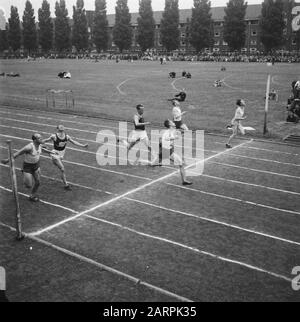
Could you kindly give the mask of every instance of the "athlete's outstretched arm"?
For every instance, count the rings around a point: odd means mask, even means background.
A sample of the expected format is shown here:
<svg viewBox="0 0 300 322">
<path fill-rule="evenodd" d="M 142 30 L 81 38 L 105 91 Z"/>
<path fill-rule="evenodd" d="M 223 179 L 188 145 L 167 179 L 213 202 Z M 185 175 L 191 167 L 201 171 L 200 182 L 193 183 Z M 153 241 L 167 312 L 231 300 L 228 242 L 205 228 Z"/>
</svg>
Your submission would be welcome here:
<svg viewBox="0 0 300 322">
<path fill-rule="evenodd" d="M 43 145 L 45 143 L 47 143 L 53 141 L 54 141 L 54 135 L 51 135 L 49 138 L 42 140 Z"/>
<path fill-rule="evenodd" d="M 82 144 L 76 141 L 70 137 L 68 137 L 68 141 L 72 143 L 74 145 L 81 147 L 87 148 L 88 146 L 88 144 Z"/>
<path fill-rule="evenodd" d="M 30 153 L 32 149 L 33 148 L 31 148 L 27 146 L 24 147 L 20 150 L 16 152 L 13 156 L 14 159 L 18 158 L 17 157 L 26 153 Z M 2 160 L 1 161 L 2 164 L 7 164 L 9 163 L 9 159 L 4 159 Z"/>
</svg>

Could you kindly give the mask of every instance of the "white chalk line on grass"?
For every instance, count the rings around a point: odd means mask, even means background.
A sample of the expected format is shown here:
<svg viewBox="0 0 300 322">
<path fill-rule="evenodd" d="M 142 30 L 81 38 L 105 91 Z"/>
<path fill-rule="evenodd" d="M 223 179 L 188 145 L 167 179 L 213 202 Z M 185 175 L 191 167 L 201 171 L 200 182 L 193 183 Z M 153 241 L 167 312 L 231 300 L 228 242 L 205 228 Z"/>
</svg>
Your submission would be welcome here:
<svg viewBox="0 0 300 322">
<path fill-rule="evenodd" d="M 248 90 L 245 90 L 241 88 L 233 87 L 226 83 L 225 80 L 232 77 L 233 76 L 235 75 L 230 75 L 228 76 L 227 76 L 223 79 L 221 81 L 225 86 L 231 89 L 236 90 L 242 91 L 244 92 L 248 92 Z"/>
<path fill-rule="evenodd" d="M 141 236 L 149 238 L 156 240 L 176 246 L 186 249 L 193 252 L 211 257 L 215 259 L 245 267 L 256 271 L 261 272 L 286 281 L 290 282 L 293 280 L 287 277 L 255 266 L 239 261 L 234 260 L 221 256 L 205 251 L 177 242 L 164 238 L 158 236 L 152 235 L 138 231 L 128 227 L 115 223 L 89 215 L 85 215 L 85 217 L 120 228 L 120 229 L 132 232 Z"/>
<path fill-rule="evenodd" d="M 295 166 L 300 167 L 300 164 L 291 163 L 287 162 L 284 162 L 273 160 L 263 158 L 253 157 L 233 153 L 229 155 L 241 158 L 251 159 L 259 161 L 276 163 L 291 166 Z M 0 125 L 0 127 L 1 127 L 23 131 L 34 132 L 32 131 L 37 131 L 39 130 L 35 130 L 24 128 L 5 125 Z M 68 147 L 68 149 L 81 152 L 84 153 L 92 154 L 96 154 L 96 153 L 89 151 L 78 149 Z M 203 151 L 211 153 L 219 153 L 220 151 L 211 150 L 203 149 L 196 148 L 195 151 Z M 97 143 L 100 144 L 96 141 L 82 138 L 74 137 L 76 139 L 82 141 Z M 45 126 L 49 126 L 49 125 L 41 123 L 33 123 L 36 125 Z M 46 134 L 50 135 L 51 133 L 50 132 L 38 131 L 42 134 Z M 112 146 L 112 144 L 108 143 L 104 143 L 107 145 Z M 108 136 L 113 137 L 114 135 L 105 134 Z M 122 138 L 127 139 L 127 137 L 123 137 L 121 136 L 118 138 Z M 14 137 L 15 138 L 23 139 L 24 138 Z M 142 149 L 142 151 L 146 151 L 148 150 Z M 70 129 L 73 130 L 77 130 L 75 129 Z M 93 133 L 94 134 L 97 132 Z"/>
<path fill-rule="evenodd" d="M 220 198 L 226 199 L 242 203 L 247 204 L 254 206 L 259 207 L 270 209 L 282 212 L 287 213 L 298 215 L 300 215 L 300 212 L 298 211 L 289 210 L 275 207 L 270 206 L 245 200 L 243 200 L 238 198 L 226 196 L 215 193 L 208 192 L 192 188 L 187 187 L 183 187 L 175 184 L 169 183 L 168 184 L 168 185 L 176 187 L 182 189 L 197 192 L 199 193 L 217 197 Z"/>
<path fill-rule="evenodd" d="M 190 213 L 189 213 L 182 211 L 176 210 L 162 206 L 150 203 L 132 198 L 127 197 L 123 199 L 125 199 L 133 202 L 138 203 L 149 206 L 154 208 L 163 210 L 169 212 L 175 213 L 190 217 L 195 218 L 199 220 L 210 222 L 215 224 L 220 225 L 227 227 L 245 232 L 252 234 L 258 235 L 286 243 L 295 245 L 300 246 L 300 242 L 298 242 L 290 240 L 276 236 L 253 230 L 242 227 L 237 225 L 229 224 L 225 222 L 210 218 L 197 215 Z"/>
<path fill-rule="evenodd" d="M 59 208 L 65 210 L 74 214 L 77 214 L 78 212 L 74 210 L 60 205 L 45 201 L 41 199 L 40 198 L 40 202 L 45 204 Z M 12 192 L 12 190 L 2 186 L 0 186 L 0 190 L 1 189 L 8 192 Z M 18 194 L 22 196 L 30 198 L 28 194 L 23 194 L 25 193 L 18 192 Z"/>
<path fill-rule="evenodd" d="M 229 182 L 236 184 L 247 185 L 258 188 L 266 189 L 268 190 L 280 192 L 295 195 L 300 195 L 300 193 L 298 192 L 291 191 L 277 188 L 275 188 L 263 185 L 256 184 L 240 181 L 219 177 L 203 174 L 200 176 L 210 178 L 216 180 L 224 181 Z"/>
<path fill-rule="evenodd" d="M 179 170 L 177 170 L 173 172 L 157 179 L 151 181 L 127 192 L 125 193 L 98 205 L 78 214 L 67 219 L 59 222 L 44 229 L 38 231 L 34 233 L 34 235 L 38 235 L 42 234 L 42 233 L 53 229 L 68 222 L 76 219 L 80 217 L 96 210 L 110 204 L 115 202 L 129 195 L 144 189 L 154 184 L 158 183 L 167 179 L 173 176 L 174 175 L 179 173 Z M 185 168 L 188 169 L 194 166 L 196 166 L 209 160 L 215 157 L 215 155 L 210 157 L 209 157 L 189 166 Z M 239 145 L 235 146 L 232 150 L 237 149 L 238 147 L 248 143 L 248 141 L 243 143 Z M 219 155 L 221 155 L 227 153 L 231 150 L 227 150 L 220 152 Z"/>
<path fill-rule="evenodd" d="M 181 91 L 181 89 L 176 88 L 175 83 L 180 80 L 185 79 L 185 77 L 181 77 L 181 78 L 176 79 L 171 83 L 171 87 L 172 86 L 174 90 L 179 91 Z"/>
<path fill-rule="evenodd" d="M 300 155 L 296 153 L 285 152 L 283 151 L 273 150 L 262 148 L 255 147 L 251 146 L 246 146 L 248 147 L 243 147 L 243 149 L 248 149 L 270 152 L 283 154 L 295 156 L 296 156 Z M 219 142 L 215 141 L 214 143 L 218 145 L 220 145 L 224 146 L 224 142 Z M 273 143 L 271 142 L 265 142 L 263 143 L 271 144 Z"/>
<path fill-rule="evenodd" d="M 230 182 L 238 184 L 253 186 L 254 187 L 266 189 L 279 192 L 296 195 L 300 195 L 300 193 L 292 191 L 281 189 L 270 187 L 262 185 L 254 184 L 246 182 L 228 179 L 220 177 L 218 177 L 202 174 L 201 176 L 214 179 L 216 180 L 220 180 L 228 182 Z M 174 170 L 174 167 L 164 166 L 161 167 L 172 170 Z M 7 147 L 3 146 L 0 145 L 0 149 L 8 149 Z M 81 152 L 83 151 L 75 149 L 69 148 L 67 149 L 69 149 Z M 140 177 L 146 180 L 151 180 L 150 178 L 144 177 Z M 90 166 L 81 164 L 83 165 L 80 166 L 90 168 Z M 29 139 L 24 139 L 22 140 L 26 140 L 30 141 Z M 103 191 L 106 193 L 109 193 L 107 192 Z M 252 170 L 255 171 L 255 169 Z M 7 136 L 10 137 L 12 136 Z M 18 138 L 21 139 L 23 138 Z M 1 137 L 1 133 L 0 135 Z"/>
<path fill-rule="evenodd" d="M 87 126 L 94 126 L 99 128 L 100 127 L 114 129 L 118 129 L 118 127 L 116 126 L 110 126 L 98 125 L 91 123 L 85 123 L 76 121 L 64 120 L 60 120 L 63 122 L 68 122 L 82 125 Z M 9 111 L 4 112 L 0 110 L 0 113 L 7 114 L 23 116 L 35 118 L 46 119 L 52 120 L 57 122 L 57 119 L 29 114 L 20 114 L 8 112 Z M 298 156 L 299 154 L 284 152 L 283 151 L 271 150 L 262 148 L 252 147 L 248 146 L 247 149 L 253 149 L 257 150 L 266 151 L 284 154 Z M 218 142 L 214 141 L 213 143 L 224 146 L 225 142 Z M 53 125 L 50 125 L 41 123 L 37 123 L 37 124 L 51 126 Z M 96 141 L 93 141 L 85 139 L 87 141 L 96 143 Z M 46 113 L 52 115 L 51 113 L 43 111 L 43 113 Z M 61 117 L 61 115 L 58 116 Z M 18 119 L 15 120 L 18 121 Z M 79 139 L 81 138 L 76 138 Z"/>
<path fill-rule="evenodd" d="M 149 181 L 152 179 L 144 177 L 130 174 L 122 172 L 105 169 L 100 167 L 90 166 L 86 164 L 79 163 L 71 161 L 64 160 L 63 162 L 68 164 L 72 164 L 77 166 L 84 167 L 95 170 L 105 172 L 111 173 L 124 176 L 131 177 L 136 179 Z M 47 159 L 51 160 L 51 157 L 41 155 L 41 157 Z M 0 135 L 1 136 L 7 137 L 11 138 L 13 136 L 5 136 L 1 134 Z M 6 147 L 0 146 L 0 148 L 4 148 Z M 14 149 L 14 151 L 17 151 L 17 149 Z"/>
<path fill-rule="evenodd" d="M 49 120 L 55 121 L 57 123 L 54 125 L 48 124 L 46 125 L 51 126 L 56 127 L 57 125 L 58 120 L 50 117 L 47 117 L 29 114 L 13 113 L 6 111 L 1 111 L 0 109 L 0 113 L 5 114 L 7 114 L 15 116 L 27 117 L 40 119 Z M 99 124 L 99 125 L 92 123 L 79 122 L 75 120 L 71 121 L 73 120 L 60 119 L 60 122 L 63 123 L 72 123 L 81 125 L 86 126 L 91 126 L 99 128 L 113 129 L 117 129 L 119 128 L 115 126 L 103 125 Z M 61 115 L 57 115 L 60 117 L 61 117 Z M 101 120 L 102 122 L 104 121 L 102 120 Z"/>
<path fill-rule="evenodd" d="M 81 188 L 93 191 L 103 193 L 110 195 L 115 195 L 114 193 L 106 191 L 100 189 L 94 188 L 79 184 L 72 182 L 68 180 L 68 182 L 71 186 L 75 186 Z M 40 176 L 43 178 L 44 178 L 48 179 L 52 181 L 59 182 L 61 183 L 62 181 L 58 179 L 49 176 L 43 175 Z M 9 165 L 5 165 L 0 163 L 0 166 L 7 168 L 9 168 Z M 21 171 L 22 171 L 22 169 L 17 167 L 15 167 L 16 170 Z M 0 146 L 0 148 L 5 148 L 1 146 Z"/>
<path fill-rule="evenodd" d="M 134 78 L 129 78 L 127 79 L 119 84 L 119 85 L 116 86 L 117 89 L 121 95 L 126 95 L 126 93 L 122 91 L 121 91 L 120 87 L 126 83 L 127 82 L 133 79 Z"/>
<path fill-rule="evenodd" d="M 142 201 L 126 197 L 124 199 L 128 200 L 147 205 L 172 212 L 181 214 L 199 219 L 212 222 L 218 224 L 241 230 L 246 231 L 250 233 L 257 234 L 268 237 L 280 240 L 286 242 L 298 245 L 299 243 L 295 242 L 285 239 L 266 234 L 258 232 L 235 225 L 231 225 L 217 220 L 207 218 L 176 210 L 175 210 L 161 206 L 156 205 Z M 228 199 L 239 202 L 243 202 L 247 203 L 247 201 L 232 198 L 221 195 L 203 192 L 195 189 L 184 188 L 190 190 L 211 195 L 218 197 Z M 80 187 L 81 188 L 96 191 L 103 193 L 103 191 L 101 190 L 69 182 L 71 185 Z M 47 179 L 52 180 L 60 183 L 60 180 L 47 176 L 42 175 Z M 185 187 L 169 183 L 166 183 L 167 185 L 172 186 L 179 188 L 183 188 Z M 7 168 L 10 166 L 0 164 L 0 165 Z M 107 194 L 113 195 L 113 193 L 109 192 L 104 192 Z M 275 210 L 282 212 L 280 209 L 275 208 Z M 22 170 L 19 168 L 15 168 L 19 171 Z M 256 206 L 261 207 L 257 203 Z"/>
<path fill-rule="evenodd" d="M 201 175 L 204 177 L 206 177 L 218 180 L 221 180 L 229 182 L 247 185 L 271 190 L 295 195 L 299 195 L 300 193 L 282 189 L 274 188 L 262 185 L 253 184 L 245 182 L 227 179 L 225 178 L 211 176 L 203 174 Z M 3 136 L 12 138 L 16 138 L 22 140 L 30 141 L 32 140 L 9 136 L 8 136 L 0 134 L 0 136 Z M 161 166 L 164 168 L 172 170 L 174 169 L 173 167 L 165 166 Z M 85 152 L 85 151 L 77 149 L 69 148 L 67 149 L 74 150 L 80 152 Z M 80 164 L 80 166 L 90 168 L 91 166 Z M 144 177 L 138 177 L 147 180 L 151 180 L 150 178 Z M 7 147 L 3 146 L 0 145 L 1 150 L 2 149 L 7 149 Z M 256 171 L 256 169 L 248 168 L 245 169 Z M 217 164 L 223 165 L 223 163 L 221 162 Z M 237 156 L 234 154 L 229 154 L 232 155 Z M 120 175 L 120 172 L 116 173 Z M 48 158 L 50 157 L 47 157 L 43 156 L 43 157 Z M 95 153 L 91 152 L 89 152 L 93 154 Z M 227 163 L 226 166 L 228 166 Z M 263 170 L 258 170 L 261 171 Z M 280 175 L 282 174 L 277 174 Z"/>
<path fill-rule="evenodd" d="M 286 174 L 279 173 L 268 171 L 256 169 L 245 167 L 234 165 L 222 162 L 211 161 L 207 163 L 221 165 L 223 166 L 236 168 L 246 170 L 268 174 L 274 175 L 281 176 L 294 179 L 300 179 L 300 177 L 296 176 L 294 176 Z"/>
<path fill-rule="evenodd" d="M 183 302 L 193 302 L 192 300 L 156 286 L 131 275 L 125 273 L 119 270 L 115 269 L 111 267 L 98 262 L 94 260 L 74 252 L 62 247 L 58 246 L 53 243 L 44 240 L 35 236 L 29 234 L 25 234 L 26 237 L 34 241 L 54 249 L 71 257 L 73 257 L 81 261 L 97 267 L 108 272 L 124 278 L 136 284 L 144 286 L 158 292 L 162 294 Z M 0 225 L 11 230 L 12 231 L 16 231 L 16 229 L 1 222 L 0 221 Z"/>
</svg>

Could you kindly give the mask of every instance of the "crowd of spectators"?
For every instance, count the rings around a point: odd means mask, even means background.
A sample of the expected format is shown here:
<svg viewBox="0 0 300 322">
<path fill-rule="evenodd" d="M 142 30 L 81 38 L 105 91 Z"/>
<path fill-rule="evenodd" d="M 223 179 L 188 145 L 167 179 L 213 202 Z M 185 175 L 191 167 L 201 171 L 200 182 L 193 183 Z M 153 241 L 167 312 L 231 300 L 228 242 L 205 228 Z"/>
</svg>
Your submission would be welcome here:
<svg viewBox="0 0 300 322">
<path fill-rule="evenodd" d="M 13 59 L 17 58 L 31 60 L 42 59 L 59 59 L 63 58 L 72 59 L 91 59 L 96 61 L 103 60 L 122 60 L 133 61 L 137 60 L 150 61 L 160 61 L 162 57 L 165 62 L 172 61 L 185 61 L 194 62 L 198 61 L 215 62 L 243 62 L 247 63 L 251 62 L 262 63 L 269 63 L 267 62 L 276 63 L 300 63 L 300 52 L 297 54 L 288 53 L 271 55 L 266 55 L 259 53 L 247 55 L 248 54 L 226 54 L 212 53 L 197 55 L 179 54 L 169 55 L 153 54 L 127 53 L 121 54 L 109 53 L 103 54 L 93 53 L 75 54 L 73 53 L 59 54 L 37 55 L 33 57 L 29 57 L 22 54 L 17 55 L 9 54 L 2 55 L 1 58 Z"/>
</svg>

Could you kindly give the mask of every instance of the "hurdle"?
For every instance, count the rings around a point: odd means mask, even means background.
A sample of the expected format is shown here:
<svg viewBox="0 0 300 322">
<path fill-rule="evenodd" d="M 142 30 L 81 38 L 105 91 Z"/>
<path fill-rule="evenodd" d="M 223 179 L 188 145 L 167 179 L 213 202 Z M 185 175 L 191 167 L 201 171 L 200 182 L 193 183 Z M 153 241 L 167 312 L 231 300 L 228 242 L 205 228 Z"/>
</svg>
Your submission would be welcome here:
<svg viewBox="0 0 300 322">
<path fill-rule="evenodd" d="M 56 108 L 59 96 L 56 96 L 60 94 L 65 97 L 60 99 L 60 100 L 64 100 L 64 104 L 66 108 L 66 110 L 69 106 L 70 105 L 74 110 L 75 104 L 74 94 L 72 90 L 63 90 L 47 89 L 46 92 L 46 104 L 47 110 L 50 106 L 50 100 L 52 103 L 52 107 L 55 108 Z M 71 104 L 69 104 L 69 101 L 71 101 Z M 69 99 L 68 101 L 68 97 L 69 95 Z"/>
</svg>

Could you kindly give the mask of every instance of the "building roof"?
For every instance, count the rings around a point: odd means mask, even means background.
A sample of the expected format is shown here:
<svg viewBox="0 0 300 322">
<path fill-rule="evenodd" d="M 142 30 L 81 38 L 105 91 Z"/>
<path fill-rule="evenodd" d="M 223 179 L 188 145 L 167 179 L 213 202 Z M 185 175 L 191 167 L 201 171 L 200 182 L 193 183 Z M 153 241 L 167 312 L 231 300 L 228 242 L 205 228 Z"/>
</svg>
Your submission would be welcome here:
<svg viewBox="0 0 300 322">
<path fill-rule="evenodd" d="M 262 6 L 260 3 L 255 5 L 248 5 L 246 11 L 245 20 L 254 20 L 258 19 L 261 14 L 261 10 Z M 224 19 L 225 13 L 224 9 L 227 7 L 211 7 L 212 19 L 215 21 L 223 21 Z M 192 13 L 192 9 L 180 9 L 179 12 L 180 20 L 179 18 L 180 23 L 186 23 L 187 19 L 191 19 Z M 162 18 L 163 11 L 154 11 L 153 16 L 156 24 L 159 24 Z M 110 27 L 114 26 L 115 22 L 115 14 L 107 14 L 108 23 Z M 139 16 L 139 13 L 131 13 L 131 21 L 132 25 L 137 25 L 137 20 Z M 91 23 L 94 11 L 87 11 L 88 19 Z"/>
</svg>

